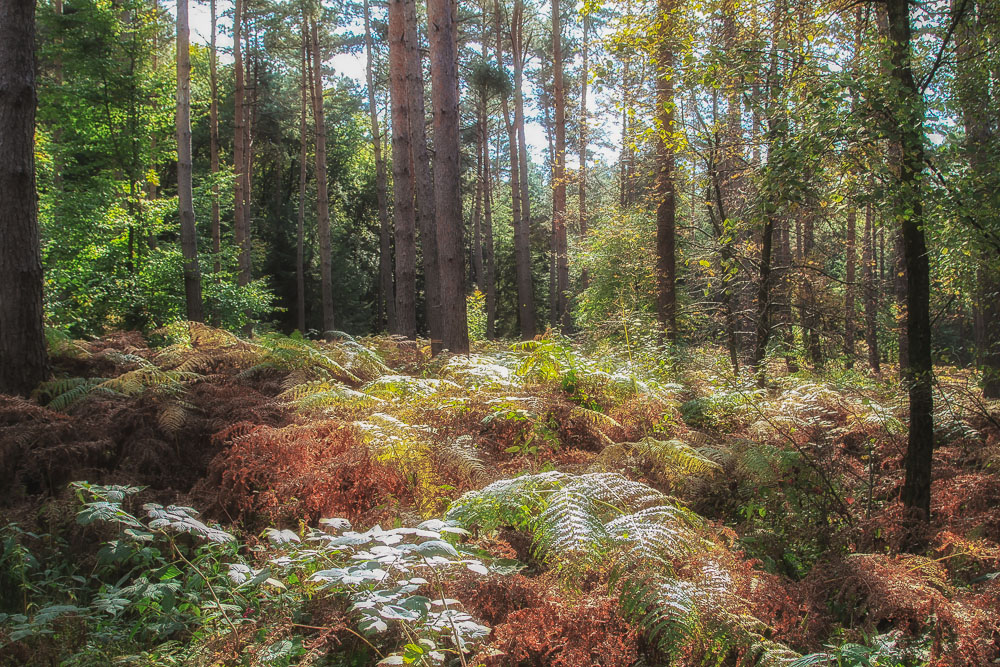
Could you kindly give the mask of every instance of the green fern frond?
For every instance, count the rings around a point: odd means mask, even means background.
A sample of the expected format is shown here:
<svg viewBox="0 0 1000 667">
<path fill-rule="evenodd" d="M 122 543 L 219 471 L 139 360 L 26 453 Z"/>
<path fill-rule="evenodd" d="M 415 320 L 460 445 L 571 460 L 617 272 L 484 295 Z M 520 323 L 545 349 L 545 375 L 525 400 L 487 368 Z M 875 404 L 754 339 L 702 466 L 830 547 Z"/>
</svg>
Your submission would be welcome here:
<svg viewBox="0 0 1000 667">
<path fill-rule="evenodd" d="M 61 412 L 89 394 L 97 387 L 106 382 L 108 378 L 68 378 L 42 383 L 36 390 L 35 395 L 44 401 L 44 397 L 50 397 L 46 404 L 48 408 Z"/>
<path fill-rule="evenodd" d="M 318 380 L 295 385 L 278 396 L 279 400 L 288 402 L 300 410 L 306 411 L 319 410 L 330 407 L 339 406 L 352 407 L 356 406 L 361 407 L 369 406 L 383 402 L 377 398 L 352 389 L 340 382 Z"/>
<path fill-rule="evenodd" d="M 584 564 L 599 555 L 601 545 L 607 543 L 607 532 L 593 504 L 593 500 L 581 491 L 570 488 L 566 488 L 552 496 L 541 513 L 534 522 L 533 549 L 541 556 L 555 556 L 557 560 L 563 563 L 572 563 L 577 566 Z"/>
<path fill-rule="evenodd" d="M 458 385 L 447 380 L 418 378 L 401 375 L 386 375 L 367 384 L 362 389 L 367 395 L 383 398 L 403 398 L 426 397 L 439 392 L 454 389 L 461 389 Z"/>
<path fill-rule="evenodd" d="M 720 464 L 680 440 L 659 440 L 652 437 L 647 437 L 638 442 L 616 443 L 603 449 L 598 463 L 605 469 L 616 468 L 629 459 L 646 463 L 661 473 L 673 477 L 689 476 L 708 477 L 722 470 Z"/>
</svg>

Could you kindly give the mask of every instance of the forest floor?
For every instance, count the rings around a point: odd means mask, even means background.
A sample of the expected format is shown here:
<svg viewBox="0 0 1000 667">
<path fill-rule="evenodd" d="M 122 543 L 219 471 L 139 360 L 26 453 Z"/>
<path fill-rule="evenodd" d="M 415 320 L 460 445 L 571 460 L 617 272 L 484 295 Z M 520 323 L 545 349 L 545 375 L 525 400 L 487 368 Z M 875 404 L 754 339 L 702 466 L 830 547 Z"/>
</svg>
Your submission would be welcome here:
<svg viewBox="0 0 1000 667">
<path fill-rule="evenodd" d="M 966 373 L 938 368 L 932 517 L 917 553 L 902 553 L 901 464 L 906 445 L 906 401 L 898 383 L 843 369 L 790 374 L 776 360 L 766 389 L 734 377 L 718 350 L 689 349 L 670 355 L 652 341 L 574 342 L 552 337 L 521 344 L 478 343 L 474 355 L 430 357 L 422 344 L 380 336 L 322 344 L 271 333 L 248 341 L 210 327 L 183 324 L 149 337 L 128 331 L 93 341 L 49 340 L 56 377 L 30 401 L 0 395 L 0 664 L 547 665 L 984 665 L 1000 663 L 1000 404 L 985 402 Z"/>
</svg>

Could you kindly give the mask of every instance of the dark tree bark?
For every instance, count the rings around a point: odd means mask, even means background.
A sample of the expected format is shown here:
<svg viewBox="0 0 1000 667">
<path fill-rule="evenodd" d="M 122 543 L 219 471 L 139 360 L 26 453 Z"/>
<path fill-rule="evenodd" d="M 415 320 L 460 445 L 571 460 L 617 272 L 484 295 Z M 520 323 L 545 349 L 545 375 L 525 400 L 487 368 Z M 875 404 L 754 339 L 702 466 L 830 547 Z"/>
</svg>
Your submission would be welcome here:
<svg viewBox="0 0 1000 667">
<path fill-rule="evenodd" d="M 405 29 L 406 13 L 404 5 L 413 0 L 390 0 L 388 32 L 390 67 L 390 95 L 392 130 L 392 158 L 394 206 L 395 271 L 396 276 L 395 295 L 396 325 L 392 331 L 409 339 L 416 339 L 416 262 L 414 192 L 409 125 L 410 105 L 406 63 L 409 58 L 417 57 L 415 46 L 407 42 Z"/>
<path fill-rule="evenodd" d="M 865 219 L 863 235 L 862 266 L 862 285 L 864 297 L 865 315 L 865 336 L 868 349 L 868 361 L 873 373 L 879 376 L 881 372 L 877 329 L 878 307 L 878 291 L 876 281 L 876 258 L 875 235 L 873 224 L 872 206 L 868 203 L 865 210 Z"/>
<path fill-rule="evenodd" d="M 311 24 L 313 91 L 312 99 L 315 135 L 315 174 L 317 185 L 317 226 L 320 244 L 322 323 L 324 337 L 329 341 L 335 328 L 332 277 L 332 255 L 330 225 L 329 200 L 327 177 L 326 134 L 322 69 L 323 61 L 319 40 L 318 20 L 312 19 Z"/>
<path fill-rule="evenodd" d="M 893 278 L 893 289 L 897 307 L 897 314 L 896 318 L 898 375 L 901 380 L 905 380 L 907 369 L 909 365 L 909 339 L 907 329 L 907 268 L 902 234 L 900 229 L 893 234 L 893 258 L 892 262 Z M 898 166 L 898 156 L 896 160 Z"/>
<path fill-rule="evenodd" d="M 422 56 L 419 46 L 418 27 L 415 1 L 404 2 L 404 26 L 408 56 L 406 60 L 410 143 L 415 203 L 416 226 L 420 236 L 421 253 L 424 272 L 425 302 L 432 352 L 440 351 L 443 338 L 441 314 L 442 303 L 440 289 L 441 274 L 435 226 L 435 194 L 427 139 L 424 82 Z"/>
<path fill-rule="evenodd" d="M 933 440 L 933 416 L 931 330 L 929 299 L 929 264 L 925 239 L 920 175 L 924 165 L 923 127 L 924 123 L 922 94 L 915 83 L 911 63 L 911 30 L 907 0 L 886 0 L 892 69 L 891 76 L 898 95 L 893 128 L 898 134 L 900 160 L 896 185 L 898 192 L 895 214 L 900 224 L 904 263 L 906 268 L 907 306 L 908 369 L 906 380 L 909 386 L 910 427 L 905 462 L 905 478 L 901 496 L 910 521 L 929 521 Z"/>
<path fill-rule="evenodd" d="M 219 196 L 219 186 L 216 181 L 220 166 L 219 149 L 218 98 L 217 51 L 217 27 L 216 0 L 210 0 L 210 11 L 211 31 L 209 57 L 210 73 L 210 115 L 209 119 L 210 133 L 210 168 L 213 180 L 212 191 L 211 220 L 212 249 L 214 258 L 213 263 L 213 272 L 217 274 L 221 271 L 221 230 Z"/>
<path fill-rule="evenodd" d="M 567 197 L 565 160 L 566 154 L 566 133 L 565 90 L 563 79 L 563 65 L 560 5 L 559 0 L 551 0 L 553 56 L 554 137 L 553 200 L 553 223 L 555 234 L 556 301 L 556 318 L 566 330 L 571 326 L 568 306 L 569 274 L 568 242 L 566 217 Z"/>
<path fill-rule="evenodd" d="M 304 14 L 301 35 L 300 127 L 299 183 L 297 217 L 296 270 L 296 293 L 297 329 L 303 334 L 306 330 L 305 293 L 304 229 L 306 187 L 307 179 L 308 140 L 307 111 L 310 85 L 308 64 L 309 44 L 306 19 Z"/>
<path fill-rule="evenodd" d="M 371 30 L 371 24 L 369 2 L 365 0 L 364 5 L 365 38 L 366 48 L 366 77 L 373 149 L 376 169 L 376 193 L 380 225 L 379 230 L 380 247 L 379 264 L 379 290 L 380 296 L 377 316 L 380 320 L 384 316 L 385 325 L 389 331 L 395 331 L 395 301 L 392 268 L 392 228 L 387 206 L 387 178 L 385 162 L 381 150 L 381 138 L 375 97 L 374 64 L 375 53 Z"/>
<path fill-rule="evenodd" d="M 659 169 L 657 177 L 657 299 L 659 320 L 669 341 L 676 342 L 677 338 L 676 312 L 677 308 L 676 279 L 676 204 L 675 161 L 673 137 L 675 130 L 673 22 L 674 0 L 659 0 L 660 26 L 658 53 L 657 102 L 658 110 L 658 161 Z"/>
<path fill-rule="evenodd" d="M 523 207 L 521 179 L 527 179 L 526 168 L 523 173 L 521 169 L 522 159 L 518 145 L 518 132 L 517 111 L 512 123 L 507 97 L 501 97 L 503 115 L 508 134 L 508 142 L 510 158 L 510 181 L 512 193 L 512 202 L 515 254 L 515 264 L 519 326 L 522 340 L 531 340 L 536 334 L 536 322 L 531 267 L 529 228 L 529 211 Z M 496 18 L 496 50 L 498 65 L 504 67 L 501 15 L 499 0 L 495 0 Z M 511 37 L 514 50 L 518 48 L 514 36 L 518 31 L 512 26 Z M 519 81 L 519 77 L 515 74 L 515 82 Z M 526 156 L 522 162 L 526 165 Z M 523 130 L 523 117 L 521 123 Z M 518 63 L 516 55 L 514 59 Z"/>
<path fill-rule="evenodd" d="M 434 181 L 436 236 L 440 274 L 440 325 L 441 347 L 457 354 L 468 354 L 469 344 L 465 291 L 465 276 L 461 187 L 461 161 L 459 127 L 459 94 L 454 0 L 428 0 L 428 31 L 431 59 L 431 76 L 435 149 L 434 160 Z"/>
<path fill-rule="evenodd" d="M 42 293 L 43 283 L 37 210 L 34 156 L 35 113 L 37 101 L 35 74 L 35 0 L 4 0 L 0 5 L 0 144 L 0 393 L 27 395 L 48 375 L 48 361 L 44 334 Z"/>
<path fill-rule="evenodd" d="M 184 277 L 187 320 L 198 322 L 204 322 L 201 283 L 193 201 L 191 128 L 190 119 L 190 87 L 191 71 L 189 37 L 190 32 L 187 0 L 177 0 L 176 17 L 176 58 L 177 78 L 176 101 L 176 131 L 178 146 L 177 176 L 178 184 L 178 197 L 182 252 L 184 259 Z"/>
</svg>

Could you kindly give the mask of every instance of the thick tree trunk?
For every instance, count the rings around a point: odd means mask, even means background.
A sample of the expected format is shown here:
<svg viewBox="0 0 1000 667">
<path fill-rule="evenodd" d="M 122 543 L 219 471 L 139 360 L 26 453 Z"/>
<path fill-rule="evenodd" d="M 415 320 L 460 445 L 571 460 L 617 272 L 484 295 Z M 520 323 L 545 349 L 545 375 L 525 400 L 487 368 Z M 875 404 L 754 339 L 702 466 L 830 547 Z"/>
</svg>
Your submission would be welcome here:
<svg viewBox="0 0 1000 667">
<path fill-rule="evenodd" d="M 326 149 L 326 132 L 322 73 L 323 61 L 320 48 L 318 22 L 313 18 L 311 26 L 313 84 L 313 95 L 312 99 L 315 135 L 315 174 L 317 185 L 317 224 L 320 246 L 322 322 L 323 335 L 327 340 L 331 339 L 335 328 L 332 277 L 332 258 Z"/>
<path fill-rule="evenodd" d="M 210 10 L 211 32 L 209 56 L 210 74 L 210 115 L 209 119 L 210 131 L 210 168 L 213 180 L 212 191 L 211 220 L 211 230 L 213 259 L 213 273 L 219 273 L 221 269 L 221 228 L 219 198 L 219 186 L 216 181 L 220 165 L 219 146 L 218 101 L 217 46 L 217 19 L 216 0 L 210 0 Z"/>
<path fill-rule="evenodd" d="M 406 60 L 411 158 L 414 188 L 416 224 L 420 237 L 424 273 L 425 301 L 432 351 L 436 353 L 441 350 L 442 340 L 441 299 L 440 286 L 441 274 L 435 226 L 435 207 L 434 184 L 430 167 L 430 156 L 427 139 L 424 85 L 422 57 L 419 47 L 418 28 L 415 2 L 408 0 L 404 5 L 406 43 L 408 55 Z"/>
<path fill-rule="evenodd" d="M 868 349 L 868 361 L 873 373 L 877 375 L 881 374 L 877 329 L 878 307 L 878 291 L 876 281 L 876 260 L 875 231 L 873 227 L 872 205 L 868 203 L 865 210 L 865 219 L 863 235 L 862 277 L 865 312 L 865 336 Z"/>
<path fill-rule="evenodd" d="M 193 201 L 191 128 L 190 119 L 190 91 L 191 65 L 190 61 L 188 0 L 177 0 L 176 19 L 176 58 L 177 78 L 176 101 L 176 131 L 178 146 L 177 176 L 178 184 L 178 197 L 182 252 L 184 259 L 184 277 L 187 320 L 198 322 L 204 322 L 200 273 Z"/>
<path fill-rule="evenodd" d="M 377 318 L 381 322 L 383 315 L 385 325 L 389 331 L 395 331 L 395 302 L 392 269 L 392 228 L 387 206 L 387 178 L 385 161 L 381 151 L 381 138 L 376 104 L 374 74 L 374 45 L 372 36 L 369 1 L 364 0 L 365 39 L 366 45 L 366 77 L 373 150 L 376 169 L 376 194 L 380 225 L 379 232 L 380 245 L 379 266 L 379 291 L 380 295 Z"/>
<path fill-rule="evenodd" d="M 407 43 L 405 27 L 406 15 L 404 4 L 413 0 L 390 0 L 388 32 L 390 67 L 390 97 L 392 128 L 392 158 L 394 205 L 395 271 L 396 276 L 395 295 L 396 326 L 390 331 L 410 339 L 416 339 L 416 284 L 415 280 L 416 266 L 414 190 L 411 156 L 409 117 L 411 112 L 407 76 L 407 60 L 415 55 L 415 46 Z"/>
<path fill-rule="evenodd" d="M 296 295 L 297 329 L 303 334 L 306 330 L 305 293 L 304 230 L 306 184 L 307 180 L 307 161 L 308 157 L 307 116 L 309 81 L 309 69 L 308 64 L 309 44 L 306 21 L 303 15 L 301 50 L 300 117 L 299 189 L 298 194 L 296 260 Z"/>
<path fill-rule="evenodd" d="M 563 328 L 568 329 L 571 324 L 568 306 L 569 278 L 568 242 L 566 217 L 567 197 L 565 160 L 566 154 L 566 131 L 565 90 L 563 80 L 563 65 L 560 4 L 559 0 L 551 0 L 553 55 L 554 130 L 555 140 L 554 150 L 553 191 L 553 224 L 555 229 L 556 301 L 556 315 Z"/>
<path fill-rule="evenodd" d="M 459 94 L 454 0 L 428 0 L 428 31 L 431 59 L 431 77 L 435 151 L 434 158 L 434 189 L 436 238 L 440 271 L 440 324 L 441 348 L 457 354 L 468 354 L 469 344 L 465 291 L 465 278 L 461 184 L 461 161 L 459 127 Z"/>
<path fill-rule="evenodd" d="M 515 255 L 515 265 L 519 327 L 522 340 L 531 340 L 536 334 L 536 324 L 534 298 L 531 270 L 531 261 L 529 227 L 529 211 L 523 207 L 521 179 L 527 179 L 526 166 L 523 173 L 521 152 L 518 147 L 518 123 L 516 109 L 514 122 L 511 122 L 510 111 L 506 97 L 501 99 L 504 118 L 508 133 L 508 143 L 510 158 L 510 181 L 511 185 Z M 497 40 L 496 47 L 498 66 L 504 67 L 500 4 L 498 0 L 495 3 L 497 28 L 496 33 Z M 512 24 L 511 32 L 512 46 L 516 51 L 518 42 L 514 37 L 518 32 Z M 520 123 L 523 131 L 523 116 Z M 515 82 L 519 82 L 519 77 L 515 76 Z M 526 156 L 523 162 L 526 165 Z M 516 55 L 514 59 L 518 63 Z"/>
<path fill-rule="evenodd" d="M 660 26 L 657 87 L 658 125 L 658 157 L 659 169 L 657 177 L 657 299 L 659 321 L 671 343 L 677 341 L 676 252 L 676 196 L 674 143 L 673 136 L 675 129 L 673 20 L 674 0 L 659 0 Z"/>
<path fill-rule="evenodd" d="M 910 425 L 905 465 L 906 472 L 901 497 L 911 521 L 929 521 L 933 440 L 933 416 L 931 330 L 929 302 L 929 264 L 923 228 L 924 224 L 920 175 L 924 165 L 923 126 L 924 122 L 922 94 L 915 83 L 911 66 L 911 31 L 907 0 L 886 0 L 893 82 L 899 92 L 894 121 L 900 148 L 900 161 L 897 177 L 898 199 L 895 213 L 900 225 L 907 284 L 907 305 L 908 370 L 906 380 L 909 385 Z"/>
<path fill-rule="evenodd" d="M 49 374 L 43 323 L 43 280 L 37 212 L 34 157 L 35 112 L 37 101 L 35 74 L 35 0 L 4 0 L 0 5 L 0 144 L 0 393 L 27 395 Z"/>
</svg>

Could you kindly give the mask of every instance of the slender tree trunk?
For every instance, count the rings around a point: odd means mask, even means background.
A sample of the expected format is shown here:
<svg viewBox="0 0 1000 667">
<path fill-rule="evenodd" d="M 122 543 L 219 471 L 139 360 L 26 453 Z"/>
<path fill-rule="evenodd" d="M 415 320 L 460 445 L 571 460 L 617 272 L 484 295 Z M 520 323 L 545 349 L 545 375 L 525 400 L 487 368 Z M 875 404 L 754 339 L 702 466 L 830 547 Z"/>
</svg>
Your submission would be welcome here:
<svg viewBox="0 0 1000 667">
<path fill-rule="evenodd" d="M 907 284 L 907 306 L 908 370 L 906 379 L 909 386 L 910 425 L 905 465 L 906 472 L 901 498 L 911 521 L 929 521 L 933 440 L 933 416 L 931 330 L 929 302 L 929 264 L 925 239 L 920 175 L 924 165 L 923 127 L 924 123 L 922 94 L 915 83 L 911 66 L 911 31 L 907 0 L 886 0 L 893 82 L 899 92 L 894 122 L 901 150 L 897 184 L 899 199 L 896 206 L 896 218 L 900 223 Z"/>
<path fill-rule="evenodd" d="M 876 259 L 875 234 L 873 223 L 872 207 L 870 203 L 866 205 L 863 238 L 862 279 L 865 307 L 865 334 L 868 351 L 868 362 L 874 374 L 880 375 L 880 361 L 877 331 L 878 304 L 878 291 L 876 283 Z"/>
<path fill-rule="evenodd" d="M 571 325 L 570 313 L 568 308 L 569 274 L 568 242 L 566 212 L 567 204 L 567 190 L 565 160 L 566 156 L 566 133 L 565 90 L 563 79 L 562 32 L 559 0 L 551 0 L 553 55 L 553 83 L 555 124 L 554 131 L 555 136 L 554 157 L 553 223 L 555 228 L 556 254 L 556 309 L 557 317 L 564 329 L 569 329 Z"/>
<path fill-rule="evenodd" d="M 209 56 L 210 74 L 210 114 L 209 118 L 210 132 L 210 168 L 213 180 L 212 191 L 211 220 L 211 230 L 213 259 L 213 273 L 219 273 L 221 269 L 221 231 L 218 176 L 220 166 L 219 149 L 218 98 L 217 48 L 217 27 L 216 0 L 210 0 L 210 10 L 211 32 Z"/>
<path fill-rule="evenodd" d="M 299 332 L 304 333 L 306 329 L 305 294 L 304 228 L 306 187 L 307 179 L 308 139 L 307 112 L 310 82 L 308 62 L 309 46 L 307 23 L 303 14 L 301 49 L 300 116 L 300 128 L 299 183 L 297 221 L 296 265 L 297 327 Z"/>
<path fill-rule="evenodd" d="M 675 131 L 674 70 L 673 18 L 674 0 L 659 0 L 660 26 L 657 87 L 659 171 L 657 181 L 657 277 L 658 311 L 660 324 L 665 330 L 667 339 L 672 342 L 677 341 L 676 304 L 676 174 L 673 135 Z"/>
<path fill-rule="evenodd" d="M 375 50 L 372 36 L 369 1 L 364 0 L 365 39 L 366 45 L 366 76 L 374 158 L 376 167 L 376 192 L 380 226 L 379 291 L 381 295 L 379 306 L 378 319 L 385 317 L 385 324 L 389 331 L 395 331 L 395 302 L 392 269 L 392 229 L 387 206 L 387 178 L 385 162 L 381 150 L 381 141 L 375 94 L 374 68 Z"/>
<path fill-rule="evenodd" d="M 521 179 L 527 179 L 526 166 L 526 157 L 522 159 L 518 144 L 518 115 L 515 108 L 515 120 L 512 124 L 508 102 L 504 96 L 501 100 L 504 119 L 508 131 L 510 160 L 510 179 L 512 194 L 512 203 L 515 253 L 515 266 L 520 333 L 522 340 L 531 340 L 536 334 L 535 306 L 531 270 L 531 261 L 529 228 L 530 220 L 529 211 L 523 207 Z M 501 16 L 499 0 L 495 0 L 497 31 L 497 42 L 496 47 L 498 66 L 504 67 L 501 24 Z M 516 29 L 512 24 L 511 35 L 513 49 L 517 50 Z M 515 76 L 515 82 L 519 82 L 519 77 Z M 520 122 L 523 130 L 523 116 Z M 522 174 L 521 163 L 525 166 Z M 516 55 L 514 59 L 518 63 Z"/>
<path fill-rule="evenodd" d="M 435 150 L 434 159 L 434 189 L 436 238 L 440 271 L 440 317 L 441 347 L 457 354 L 468 354 L 469 341 L 465 292 L 465 278 L 461 184 L 461 160 L 459 126 L 459 93 L 454 0 L 428 0 L 428 31 L 431 59 L 431 77 Z"/>
<path fill-rule="evenodd" d="M 242 287 L 248 285 L 251 278 L 250 255 L 250 239 L 245 210 L 250 193 L 246 190 L 247 180 L 245 175 L 247 146 L 245 73 L 243 57 L 243 46 L 244 0 L 235 0 L 235 7 L 233 23 L 233 48 L 235 84 L 234 97 L 234 239 L 238 249 L 238 285 Z"/>
<path fill-rule="evenodd" d="M 396 277 L 395 296 L 396 325 L 392 332 L 414 340 L 417 334 L 415 301 L 416 293 L 416 264 L 414 190 L 410 142 L 409 117 L 411 113 L 406 63 L 409 58 L 414 57 L 415 46 L 407 43 L 405 26 L 406 14 L 404 5 L 413 0 L 389 0 L 389 22 L 388 27 L 391 116 L 392 122 L 392 158 L 394 202 L 395 271 Z"/>
<path fill-rule="evenodd" d="M 312 100 L 315 135 L 315 173 L 317 185 L 317 224 L 320 246 L 322 325 L 324 337 L 330 341 L 335 328 L 332 277 L 332 257 L 326 151 L 326 133 L 322 68 L 323 62 L 319 40 L 318 20 L 312 19 L 311 25 L 313 91 Z"/>
<path fill-rule="evenodd" d="M 585 5 L 582 16 L 583 32 L 581 47 L 582 51 L 580 117 L 578 199 L 579 235 L 581 243 L 585 242 L 588 230 L 587 187 L 587 174 L 589 135 L 588 91 L 589 81 L 589 39 L 590 17 L 589 9 Z M 585 266 L 581 272 L 581 288 L 585 290 L 589 287 L 589 272 Z"/>
<path fill-rule="evenodd" d="M 473 237 L 472 252 L 472 278 L 477 290 L 483 292 L 485 287 L 484 280 L 482 230 L 483 186 L 483 174 L 484 148 L 482 132 L 484 111 L 481 97 L 477 106 L 477 123 L 475 187 L 472 221 L 472 233 Z"/>
<path fill-rule="evenodd" d="M 492 178 L 491 159 L 489 145 L 491 136 L 488 118 L 484 115 L 482 119 L 482 132 L 484 136 L 483 193 L 483 245 L 485 273 L 487 311 L 487 324 L 486 337 L 491 340 L 496 337 L 495 325 L 496 321 L 496 282 L 493 225 L 492 218 Z"/>
<path fill-rule="evenodd" d="M 43 322 L 43 280 L 37 211 L 34 156 L 35 113 L 37 102 L 35 71 L 35 0 L 4 0 L 0 5 L 0 145 L 0 393 L 27 395 L 49 374 Z"/>
<path fill-rule="evenodd" d="M 191 129 L 190 120 L 190 84 L 191 72 L 189 36 L 188 0 L 177 0 L 176 19 L 176 57 L 177 77 L 176 110 L 176 130 L 178 146 L 177 179 L 182 252 L 184 259 L 184 276 L 187 320 L 203 323 L 202 293 L 193 202 Z"/>
<path fill-rule="evenodd" d="M 787 217 L 782 217 L 778 222 L 776 230 L 778 237 L 778 246 L 775 271 L 775 279 L 780 291 L 775 297 L 778 302 L 776 310 L 777 318 L 781 322 L 782 338 L 787 373 L 796 373 L 799 369 L 795 352 L 795 338 L 793 329 L 794 321 L 792 310 L 792 298 L 793 292 L 791 282 L 792 255 L 790 237 L 790 230 Z"/>
<path fill-rule="evenodd" d="M 811 212 L 807 211 L 801 220 L 802 231 L 801 240 L 801 261 L 803 262 L 805 275 L 802 286 L 801 307 L 801 318 L 803 329 L 803 340 L 807 356 L 815 368 L 821 368 L 825 362 L 819 332 L 820 322 L 819 305 L 816 296 L 815 284 L 816 280 L 811 268 L 816 264 L 815 252 L 815 215 Z"/>
<path fill-rule="evenodd" d="M 846 356 L 846 364 L 848 368 L 852 368 L 855 360 L 855 294 L 856 272 L 856 222 L 857 212 L 853 206 L 847 211 L 846 232 L 846 275 L 845 298 L 845 329 L 844 352 Z"/>
</svg>

